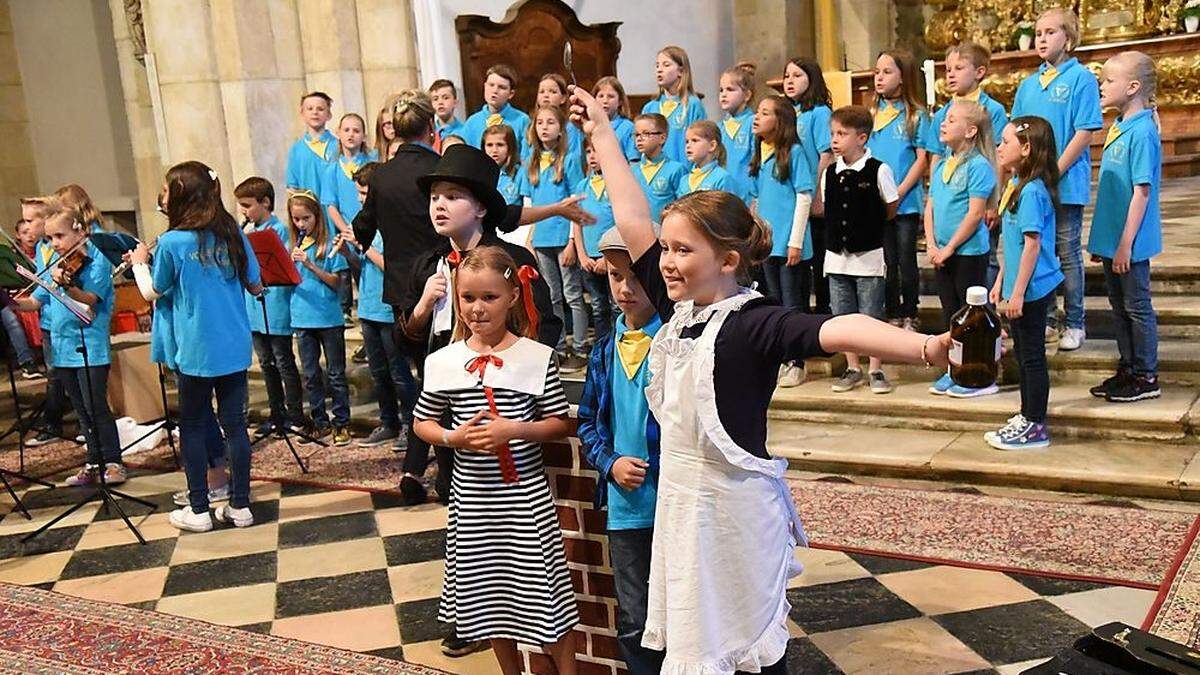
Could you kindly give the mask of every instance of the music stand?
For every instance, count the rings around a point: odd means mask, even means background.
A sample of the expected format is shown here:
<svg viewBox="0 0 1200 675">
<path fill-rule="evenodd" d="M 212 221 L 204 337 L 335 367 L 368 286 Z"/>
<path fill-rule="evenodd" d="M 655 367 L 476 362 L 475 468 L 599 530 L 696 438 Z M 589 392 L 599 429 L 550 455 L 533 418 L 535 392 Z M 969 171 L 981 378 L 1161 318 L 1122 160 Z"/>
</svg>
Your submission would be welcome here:
<svg viewBox="0 0 1200 675">
<path fill-rule="evenodd" d="M 0 346 L 5 352 L 5 363 L 7 367 L 11 393 L 13 397 L 14 411 L 16 421 L 10 428 L 0 436 L 0 441 L 12 434 L 17 433 L 19 453 L 19 471 L 13 471 L 0 467 L 0 483 L 13 500 L 15 507 L 29 520 L 33 520 L 31 515 L 11 485 L 9 477 L 17 478 L 31 484 L 35 483 L 52 489 L 56 486 L 46 481 L 24 474 L 24 436 L 27 432 L 22 416 L 17 390 L 12 358 L 7 355 L 9 340 L 6 333 L 0 337 L 3 341 Z M 0 288 L 0 307 L 16 307 L 14 302 L 6 289 Z"/>
<path fill-rule="evenodd" d="M 118 497 L 148 507 L 153 513 L 158 507 L 151 502 L 120 492 L 109 487 L 105 478 L 106 468 L 102 459 L 98 470 L 99 484 L 93 492 L 41 527 L 20 539 L 24 543 L 38 536 L 92 501 L 102 500 L 105 506 L 113 508 L 141 544 L 145 545 L 146 541 L 115 499 Z M 79 332 L 80 342 L 76 350 L 82 357 L 87 389 L 88 402 L 92 412 L 87 416 L 94 426 L 94 417 L 96 408 L 91 379 L 89 354 L 84 333 L 84 327 L 92 324 L 95 318 L 89 307 L 75 300 L 23 268 L 18 268 L 18 273 L 46 290 L 54 301 L 59 302 L 76 316 L 79 321 Z M 93 428 L 90 435 L 94 438 L 98 438 L 97 431 Z"/>
<path fill-rule="evenodd" d="M 260 266 L 261 282 L 264 287 L 294 287 L 300 283 L 300 275 L 288 251 L 276 232 L 270 229 L 259 230 L 246 235 Z M 285 422 L 278 430 L 302 472 L 308 474 L 307 466 L 295 448 Z M 264 325 L 264 332 L 269 336 L 269 322 L 264 293 L 256 298 L 261 308 Z M 327 448 L 327 443 L 301 432 L 290 432 L 302 440 Z M 251 440 L 252 447 L 269 438 L 271 434 L 260 434 Z"/>
</svg>

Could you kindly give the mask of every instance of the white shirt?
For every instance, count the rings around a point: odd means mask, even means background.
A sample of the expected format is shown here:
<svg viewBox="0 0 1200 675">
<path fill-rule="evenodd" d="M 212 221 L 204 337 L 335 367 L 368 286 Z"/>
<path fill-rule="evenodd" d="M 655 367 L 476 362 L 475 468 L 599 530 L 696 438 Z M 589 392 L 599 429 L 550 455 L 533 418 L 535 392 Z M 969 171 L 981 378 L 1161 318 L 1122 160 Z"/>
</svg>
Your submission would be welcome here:
<svg viewBox="0 0 1200 675">
<path fill-rule="evenodd" d="M 851 276 L 882 277 L 887 273 L 883 247 L 857 253 L 826 251 L 824 270 L 825 275 L 838 274 Z M 899 195 L 893 172 L 886 163 L 881 163 L 878 170 L 877 181 L 880 196 L 886 204 L 899 201 Z M 872 157 L 870 149 L 866 149 L 862 157 L 848 166 L 840 156 L 836 159 L 835 174 L 848 170 L 861 171 L 865 166 L 868 159 Z M 825 192 L 825 173 L 820 178 L 820 189 L 823 196 Z"/>
</svg>

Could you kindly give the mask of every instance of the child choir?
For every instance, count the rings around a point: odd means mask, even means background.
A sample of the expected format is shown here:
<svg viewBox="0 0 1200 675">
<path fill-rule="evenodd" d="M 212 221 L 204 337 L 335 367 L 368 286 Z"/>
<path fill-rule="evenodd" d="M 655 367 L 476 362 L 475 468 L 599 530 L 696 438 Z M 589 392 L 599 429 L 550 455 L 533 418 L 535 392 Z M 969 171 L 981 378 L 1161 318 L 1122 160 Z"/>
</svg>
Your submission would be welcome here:
<svg viewBox="0 0 1200 675">
<path fill-rule="evenodd" d="M 443 648 L 460 655 L 489 640 L 504 673 L 519 673 L 518 641 L 543 646 L 559 673 L 575 673 L 573 632 L 578 619 L 539 444 L 568 434 L 560 372 L 587 369 L 578 430 L 585 455 L 600 475 L 595 502 L 607 506 L 621 655 L 632 673 L 785 673 L 787 579 L 799 572 L 791 554 L 806 538 L 782 479 L 785 464 L 767 453 L 764 412 L 775 387 L 801 384 L 805 357 L 845 352 L 849 366 L 832 389 L 890 392 L 883 361 L 946 366 L 950 337 L 918 333 L 917 239 L 923 236 L 945 322 L 963 305 L 968 287 L 985 286 L 1007 320 L 1020 373 L 1020 411 L 985 441 L 1001 451 L 1048 446 L 1046 346 L 1062 289 L 1066 316 L 1059 349 L 1083 343 L 1082 251 L 1101 262 L 1118 333 L 1119 369 L 1091 392 L 1114 403 L 1157 397 L 1157 325 L 1150 295 L 1149 261 L 1163 248 L 1158 200 L 1161 175 L 1153 61 L 1139 52 L 1124 52 L 1105 63 L 1099 83 L 1071 54 L 1079 39 L 1078 19 L 1056 8 L 1037 19 L 1035 45 L 1043 64 L 1019 86 L 1011 116 L 981 89 L 991 55 L 973 42 L 956 45 L 945 54 L 951 100 L 935 112 L 926 109 L 914 57 L 901 49 L 885 49 L 876 60 L 872 104 L 834 109 L 820 68 L 809 58 L 788 61 L 781 95 L 759 92 L 750 63 L 725 69 L 717 83 L 720 121 L 707 121 L 686 51 L 665 46 L 653 64 L 658 93 L 634 116 L 618 78 L 605 76 L 588 92 L 547 73 L 529 115 L 513 106 L 517 74 L 505 64 L 487 69 L 481 109 L 457 119 L 458 88 L 447 79 L 388 100 L 367 139 L 365 118 L 347 113 L 330 132 L 332 100 L 315 91 L 300 100 L 305 133 L 289 149 L 282 219 L 272 184 L 255 176 L 237 183 L 238 221 L 221 205 L 222 180 L 198 161 L 168 171 L 161 200 L 169 225 L 152 260 L 144 246 L 129 254 L 143 295 L 155 301 L 154 358 L 178 373 L 187 490 L 170 522 L 185 530 L 211 530 L 212 519 L 250 526 L 246 380 L 252 350 L 261 363 L 271 408 L 260 435 L 288 427 L 351 444 L 344 332 L 356 282 L 356 311 L 379 404 L 379 426 L 359 444 L 446 448 L 438 497 L 451 504 L 440 618 L 456 626 Z M 81 246 L 92 261 L 73 277 L 56 269 L 52 281 L 98 317 L 87 326 L 43 290 L 19 301 L 24 309 L 39 309 L 54 397 L 64 393 L 80 418 L 89 456 L 72 485 L 125 480 L 106 396 L 113 268 L 86 238 L 103 221 L 83 189 L 68 185 L 56 197 L 22 200 L 24 222 L 39 268 Z M 371 176 L 409 143 L 442 155 L 419 185 L 438 244 L 405 253 L 409 269 L 388 272 L 382 236 L 355 242 L 355 220 L 365 200 L 379 204 Z M 274 231 L 300 270 L 300 285 L 266 289 L 244 232 Z M 1087 243 L 1081 240 L 1083 206 L 1090 200 L 1090 134 L 1101 127 L 1101 104 L 1119 112 L 1104 143 L 1095 213 Z M 997 391 L 958 387 L 946 371 L 931 384 L 930 393 L 966 399 Z M 595 220 L 562 216 L 573 200 Z M 719 567 L 728 584 L 697 578 Z M 398 277 L 405 291 L 384 291 Z M 50 431 L 62 432 L 51 407 Z"/>
</svg>

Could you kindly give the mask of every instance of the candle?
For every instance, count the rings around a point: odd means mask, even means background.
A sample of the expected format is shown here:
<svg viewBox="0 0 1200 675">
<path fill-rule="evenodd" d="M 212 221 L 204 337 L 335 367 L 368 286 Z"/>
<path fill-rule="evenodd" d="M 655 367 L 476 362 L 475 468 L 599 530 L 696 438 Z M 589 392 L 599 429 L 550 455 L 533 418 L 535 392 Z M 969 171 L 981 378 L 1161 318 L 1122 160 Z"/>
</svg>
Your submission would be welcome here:
<svg viewBox="0 0 1200 675">
<path fill-rule="evenodd" d="M 931 59 L 925 59 L 922 65 L 922 69 L 925 77 L 926 95 L 926 105 L 930 110 L 934 107 L 936 100 L 935 69 L 935 62 Z"/>
</svg>

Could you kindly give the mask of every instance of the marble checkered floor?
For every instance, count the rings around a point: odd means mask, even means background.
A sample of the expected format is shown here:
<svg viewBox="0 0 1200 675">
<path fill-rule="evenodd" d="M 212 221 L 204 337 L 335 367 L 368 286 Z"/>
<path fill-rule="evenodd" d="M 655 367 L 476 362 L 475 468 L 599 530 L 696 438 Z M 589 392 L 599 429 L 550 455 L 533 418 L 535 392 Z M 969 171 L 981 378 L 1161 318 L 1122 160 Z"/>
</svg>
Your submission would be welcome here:
<svg viewBox="0 0 1200 675">
<path fill-rule="evenodd" d="M 35 520 L 11 512 L 0 520 L 0 581 L 34 585 L 60 592 L 406 660 L 471 675 L 499 672 L 489 651 L 454 660 L 443 657 L 437 648 L 446 628 L 435 620 L 441 579 L 446 511 L 437 505 L 401 509 L 390 496 L 352 491 L 335 491 L 262 482 L 253 484 L 253 509 L 258 524 L 243 531 L 222 527 L 206 534 L 180 533 L 166 522 L 172 492 L 185 485 L 181 472 L 155 475 L 137 472 L 124 489 L 160 505 L 159 513 L 135 519 L 149 544 L 140 547 L 115 516 L 90 505 L 28 545 L 18 539 L 58 513 L 79 494 L 70 488 L 28 490 L 22 494 Z M 789 657 L 793 673 L 899 673 L 1015 672 L 1058 651 L 1090 627 L 1118 619 L 1138 626 L 1155 595 L 1149 591 L 960 568 L 824 550 L 807 550 L 799 554 L 807 569 L 790 588 L 792 642 Z"/>
</svg>

